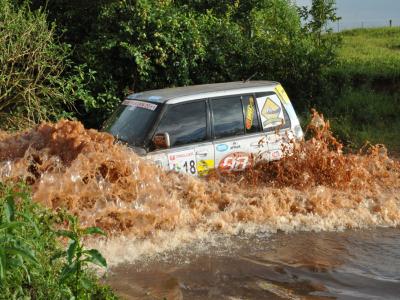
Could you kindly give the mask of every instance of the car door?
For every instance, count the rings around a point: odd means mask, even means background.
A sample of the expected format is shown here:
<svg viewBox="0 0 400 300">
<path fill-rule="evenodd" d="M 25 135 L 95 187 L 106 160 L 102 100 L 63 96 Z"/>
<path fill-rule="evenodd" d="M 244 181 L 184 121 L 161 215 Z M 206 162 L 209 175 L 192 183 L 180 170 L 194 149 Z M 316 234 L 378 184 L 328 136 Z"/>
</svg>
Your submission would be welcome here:
<svg viewBox="0 0 400 300">
<path fill-rule="evenodd" d="M 243 171 L 244 169 L 253 165 L 257 157 L 262 153 L 266 151 L 265 144 L 263 140 L 264 135 L 261 130 L 260 121 L 257 112 L 256 102 L 253 94 L 237 95 L 220 98 L 211 99 L 210 101 L 212 120 L 212 133 L 214 140 L 215 167 L 222 171 Z"/>
<path fill-rule="evenodd" d="M 268 151 L 263 153 L 263 159 L 270 160 L 278 160 L 286 153 L 290 153 L 292 146 L 290 141 L 293 137 L 293 134 L 291 130 L 291 121 L 285 108 L 277 94 L 273 92 L 264 93 L 256 94 L 256 101 L 262 124 L 262 128 L 265 133 L 265 140 Z"/>
<path fill-rule="evenodd" d="M 212 141 L 210 139 L 209 113 L 207 109 L 207 100 L 198 100 L 195 101 L 180 103 L 169 106 L 161 119 L 155 134 L 162 133 L 168 133 L 170 140 L 170 149 L 158 150 L 151 154 L 154 157 L 164 156 L 163 160 L 168 162 L 168 169 L 189 174 L 202 176 L 208 174 L 209 170 L 214 168 L 214 154 Z"/>
</svg>

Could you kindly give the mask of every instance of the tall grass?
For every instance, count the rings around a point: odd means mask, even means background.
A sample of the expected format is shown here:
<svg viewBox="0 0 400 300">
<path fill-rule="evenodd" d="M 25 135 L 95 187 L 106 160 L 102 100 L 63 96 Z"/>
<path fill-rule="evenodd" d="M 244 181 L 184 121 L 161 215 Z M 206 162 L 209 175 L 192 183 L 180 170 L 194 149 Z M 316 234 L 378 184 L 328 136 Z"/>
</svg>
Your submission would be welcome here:
<svg viewBox="0 0 400 300">
<path fill-rule="evenodd" d="M 357 29 L 341 32 L 343 44 L 339 52 L 339 65 L 336 70 L 341 72 L 346 76 L 360 76 L 365 79 L 382 78 L 391 80 L 400 78 L 400 27 L 395 27 L 391 28 Z"/>
<path fill-rule="evenodd" d="M 393 152 L 400 153 L 400 143 L 399 139 L 400 129 L 400 27 L 392 28 L 356 29 L 340 33 L 343 43 L 338 53 L 338 63 L 327 71 L 327 83 L 321 97 L 315 100 L 315 104 L 331 121 L 332 127 L 336 135 L 350 148 L 358 148 L 367 142 L 384 144 Z"/>
<path fill-rule="evenodd" d="M 369 88 L 364 87 L 346 91 L 338 100 L 334 108 L 330 114 L 331 118 L 332 126 L 337 135 L 349 146 L 356 148 L 367 142 L 375 143 L 384 143 L 390 150 L 397 151 L 400 149 L 400 141 L 399 137 L 400 129 L 400 93 L 392 94 L 373 91 Z"/>
</svg>

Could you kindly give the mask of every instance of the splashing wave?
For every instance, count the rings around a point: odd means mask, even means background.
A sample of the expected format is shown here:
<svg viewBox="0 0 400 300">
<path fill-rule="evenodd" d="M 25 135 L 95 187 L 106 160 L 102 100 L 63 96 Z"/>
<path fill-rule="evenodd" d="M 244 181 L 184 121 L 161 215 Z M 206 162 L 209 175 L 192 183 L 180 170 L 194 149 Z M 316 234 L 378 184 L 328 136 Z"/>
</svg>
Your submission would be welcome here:
<svg viewBox="0 0 400 300">
<path fill-rule="evenodd" d="M 44 123 L 29 131 L 14 133 L 0 133 L 0 181 L 14 181 L 22 180 L 31 185 L 34 200 L 54 209 L 64 208 L 79 216 L 83 224 L 100 226 L 116 238 L 129 236 L 136 240 L 150 239 L 171 232 L 184 232 L 199 236 L 208 232 L 234 233 L 240 231 L 264 230 L 269 232 L 303 230 L 332 230 L 378 226 L 398 226 L 400 222 L 400 163 L 389 158 L 385 148 L 379 145 L 369 147 L 358 154 L 344 154 L 340 143 L 334 139 L 329 129 L 329 125 L 318 113 L 314 112 L 308 131 L 311 138 L 295 145 L 294 153 L 276 162 L 262 162 L 240 174 L 223 175 L 216 172 L 204 180 L 176 173 L 163 171 L 150 162 L 139 157 L 128 148 L 115 142 L 109 134 L 85 129 L 79 122 L 61 121 L 55 124 Z"/>
</svg>

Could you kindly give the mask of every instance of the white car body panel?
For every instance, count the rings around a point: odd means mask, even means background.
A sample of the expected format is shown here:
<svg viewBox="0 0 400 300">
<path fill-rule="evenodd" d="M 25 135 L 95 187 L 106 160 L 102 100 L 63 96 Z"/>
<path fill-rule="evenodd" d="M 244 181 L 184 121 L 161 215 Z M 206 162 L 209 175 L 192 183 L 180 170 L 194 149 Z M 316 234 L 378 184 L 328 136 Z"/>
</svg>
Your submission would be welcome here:
<svg viewBox="0 0 400 300">
<path fill-rule="evenodd" d="M 262 127 L 260 132 L 209 140 L 203 142 L 149 152 L 145 157 L 164 169 L 185 173 L 196 176 L 203 176 L 208 174 L 210 170 L 217 168 L 222 171 L 242 171 L 254 164 L 259 160 L 266 160 L 270 161 L 280 159 L 285 153 L 290 153 L 292 145 L 291 140 L 295 139 L 301 139 L 303 135 L 298 118 L 286 93 L 279 83 L 265 81 L 261 82 L 243 83 L 238 82 L 234 83 L 194 86 L 181 88 L 158 90 L 134 94 L 127 97 L 127 101 L 150 101 L 159 105 L 173 105 L 201 99 L 212 99 L 230 96 L 250 94 L 256 96 L 255 100 L 258 111 L 257 115 Z M 284 111 L 286 111 L 286 121 L 290 121 L 290 125 L 285 123 Z M 242 110 L 246 113 L 244 106 Z"/>
</svg>

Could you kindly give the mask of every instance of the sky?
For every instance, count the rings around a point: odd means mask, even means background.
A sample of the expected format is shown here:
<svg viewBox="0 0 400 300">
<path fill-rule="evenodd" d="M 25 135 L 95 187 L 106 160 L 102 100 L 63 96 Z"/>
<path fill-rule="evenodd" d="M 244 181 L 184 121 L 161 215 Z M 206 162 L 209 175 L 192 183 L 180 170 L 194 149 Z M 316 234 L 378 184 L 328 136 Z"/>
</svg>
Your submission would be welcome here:
<svg viewBox="0 0 400 300">
<path fill-rule="evenodd" d="M 337 15 L 343 17 L 339 25 L 340 29 L 358 27 L 368 27 L 385 26 L 389 24 L 390 18 L 393 22 L 393 26 L 400 26 L 400 0 L 336 0 L 337 6 Z M 294 0 L 299 5 L 310 5 L 311 0 Z"/>
</svg>

